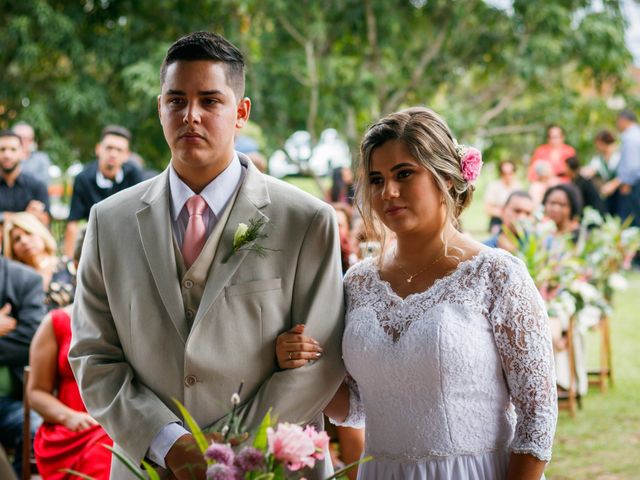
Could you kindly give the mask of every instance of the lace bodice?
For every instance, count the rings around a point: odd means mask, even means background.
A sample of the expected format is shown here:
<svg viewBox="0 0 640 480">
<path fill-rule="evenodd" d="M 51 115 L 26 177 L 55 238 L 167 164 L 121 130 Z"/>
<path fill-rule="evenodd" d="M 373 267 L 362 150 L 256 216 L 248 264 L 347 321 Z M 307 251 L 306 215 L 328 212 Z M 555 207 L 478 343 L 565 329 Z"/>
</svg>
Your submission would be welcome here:
<svg viewBox="0 0 640 480">
<path fill-rule="evenodd" d="M 356 265 L 346 274 L 347 320 L 343 342 L 345 364 L 354 381 L 350 382 L 350 413 L 344 424 L 358 426 L 366 416 L 366 451 L 375 457 L 407 461 L 419 461 L 437 457 L 473 454 L 504 449 L 519 453 L 528 453 L 549 461 L 557 415 L 557 403 L 551 341 L 545 307 L 523 263 L 507 253 L 497 249 L 482 251 L 425 291 L 400 298 L 380 276 L 375 261 L 370 259 Z"/>
</svg>

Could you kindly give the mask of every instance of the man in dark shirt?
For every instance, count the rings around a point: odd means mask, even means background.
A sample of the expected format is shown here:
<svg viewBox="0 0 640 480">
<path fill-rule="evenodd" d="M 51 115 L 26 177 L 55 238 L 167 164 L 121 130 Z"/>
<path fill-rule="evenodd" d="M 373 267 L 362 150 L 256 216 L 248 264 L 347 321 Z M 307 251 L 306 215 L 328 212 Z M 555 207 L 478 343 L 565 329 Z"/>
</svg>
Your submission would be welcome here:
<svg viewBox="0 0 640 480">
<path fill-rule="evenodd" d="M 574 156 L 567 159 L 567 175 L 571 182 L 581 193 L 584 207 L 591 207 L 598 211 L 601 215 L 605 214 L 607 210 L 605 204 L 592 180 L 584 177 L 580 173 L 580 165 L 578 157 Z"/>
<path fill-rule="evenodd" d="M 127 161 L 130 155 L 129 146 L 132 134 L 126 128 L 118 126 L 107 126 L 102 132 L 101 140 L 96 146 L 96 160 L 86 165 L 82 172 L 75 178 L 70 210 L 65 232 L 64 253 L 68 258 L 72 256 L 78 229 L 78 221 L 88 219 L 90 210 L 93 205 L 116 193 L 136 184 L 142 180 L 142 174 L 140 169 L 132 163 Z"/>
<path fill-rule="evenodd" d="M 523 222 L 525 224 L 533 219 L 533 213 L 535 205 L 531 197 L 527 192 L 521 191 L 514 191 L 508 198 L 503 207 L 501 215 L 503 230 L 497 233 L 483 243 L 488 246 L 494 248 L 501 248 L 513 253 L 518 249 L 518 245 L 513 243 L 512 238 L 504 232 L 504 228 L 509 232 L 517 239 L 520 233 L 520 227 L 524 227 Z"/>
<path fill-rule="evenodd" d="M 0 444 L 6 447 L 13 448 L 16 454 L 13 467 L 20 478 L 23 413 L 22 403 L 23 369 L 28 364 L 29 348 L 33 336 L 45 313 L 43 284 L 40 275 L 32 269 L 0 255 Z"/>
<path fill-rule="evenodd" d="M 0 212 L 4 213 L 5 220 L 10 217 L 11 212 L 19 212 L 26 211 L 33 214 L 41 220 L 45 225 L 49 224 L 50 218 L 48 213 L 49 209 L 49 197 L 46 185 L 31 175 L 22 171 L 21 160 L 23 153 L 23 149 L 20 137 L 12 131 L 0 131 Z"/>
</svg>

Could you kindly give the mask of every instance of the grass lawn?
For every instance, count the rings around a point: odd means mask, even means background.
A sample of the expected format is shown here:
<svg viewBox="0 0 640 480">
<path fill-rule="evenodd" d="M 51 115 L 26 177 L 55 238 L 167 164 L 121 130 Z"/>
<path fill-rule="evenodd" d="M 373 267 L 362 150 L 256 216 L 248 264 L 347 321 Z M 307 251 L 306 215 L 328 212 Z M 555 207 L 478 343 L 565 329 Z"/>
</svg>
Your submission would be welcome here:
<svg viewBox="0 0 640 480">
<path fill-rule="evenodd" d="M 547 479 L 552 480 L 589 479 L 611 480 L 640 478 L 640 357 L 638 353 L 640 344 L 640 320 L 638 313 L 640 290 L 640 272 L 629 276 L 629 288 L 616 296 L 615 311 L 611 321 L 614 379 L 615 384 L 605 395 L 593 388 L 583 400 L 583 409 L 578 411 L 576 418 L 571 419 L 565 411 L 561 412 L 556 435 L 552 461 L 547 470 Z M 596 335 L 592 333 L 589 344 L 588 353 L 594 367 L 597 356 Z"/>
</svg>

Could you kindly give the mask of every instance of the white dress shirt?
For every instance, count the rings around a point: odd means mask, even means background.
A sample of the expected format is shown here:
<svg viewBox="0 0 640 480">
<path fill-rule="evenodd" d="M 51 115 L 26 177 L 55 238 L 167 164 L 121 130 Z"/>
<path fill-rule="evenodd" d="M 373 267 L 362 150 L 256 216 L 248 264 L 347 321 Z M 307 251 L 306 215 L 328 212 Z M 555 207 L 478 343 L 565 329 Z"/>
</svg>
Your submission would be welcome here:
<svg viewBox="0 0 640 480">
<path fill-rule="evenodd" d="M 243 168 L 236 152 L 229 166 L 207 185 L 200 193 L 208 206 L 203 215 L 206 230 L 207 238 L 215 226 L 218 219 L 230 201 L 243 178 Z M 182 248 L 183 240 L 189 217 L 185 204 L 189 198 L 196 194 L 179 178 L 174 168 L 169 166 L 169 187 L 172 229 L 179 247 Z M 168 452 L 175 442 L 182 436 L 190 433 L 179 423 L 174 422 L 164 426 L 151 442 L 147 457 L 161 467 L 166 468 L 165 459 Z"/>
</svg>

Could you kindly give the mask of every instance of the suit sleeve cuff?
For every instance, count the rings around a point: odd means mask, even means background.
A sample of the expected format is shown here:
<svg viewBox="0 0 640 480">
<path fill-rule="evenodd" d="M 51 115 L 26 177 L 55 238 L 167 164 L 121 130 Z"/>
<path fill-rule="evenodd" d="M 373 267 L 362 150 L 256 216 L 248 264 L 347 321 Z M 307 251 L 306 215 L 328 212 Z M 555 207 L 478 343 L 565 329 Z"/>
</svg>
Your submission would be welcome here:
<svg viewBox="0 0 640 480">
<path fill-rule="evenodd" d="M 166 468 L 165 459 L 168 452 L 177 440 L 184 435 L 190 433 L 181 425 L 175 422 L 166 425 L 158 432 L 152 441 L 147 454 L 148 458 L 162 468 Z"/>
</svg>

